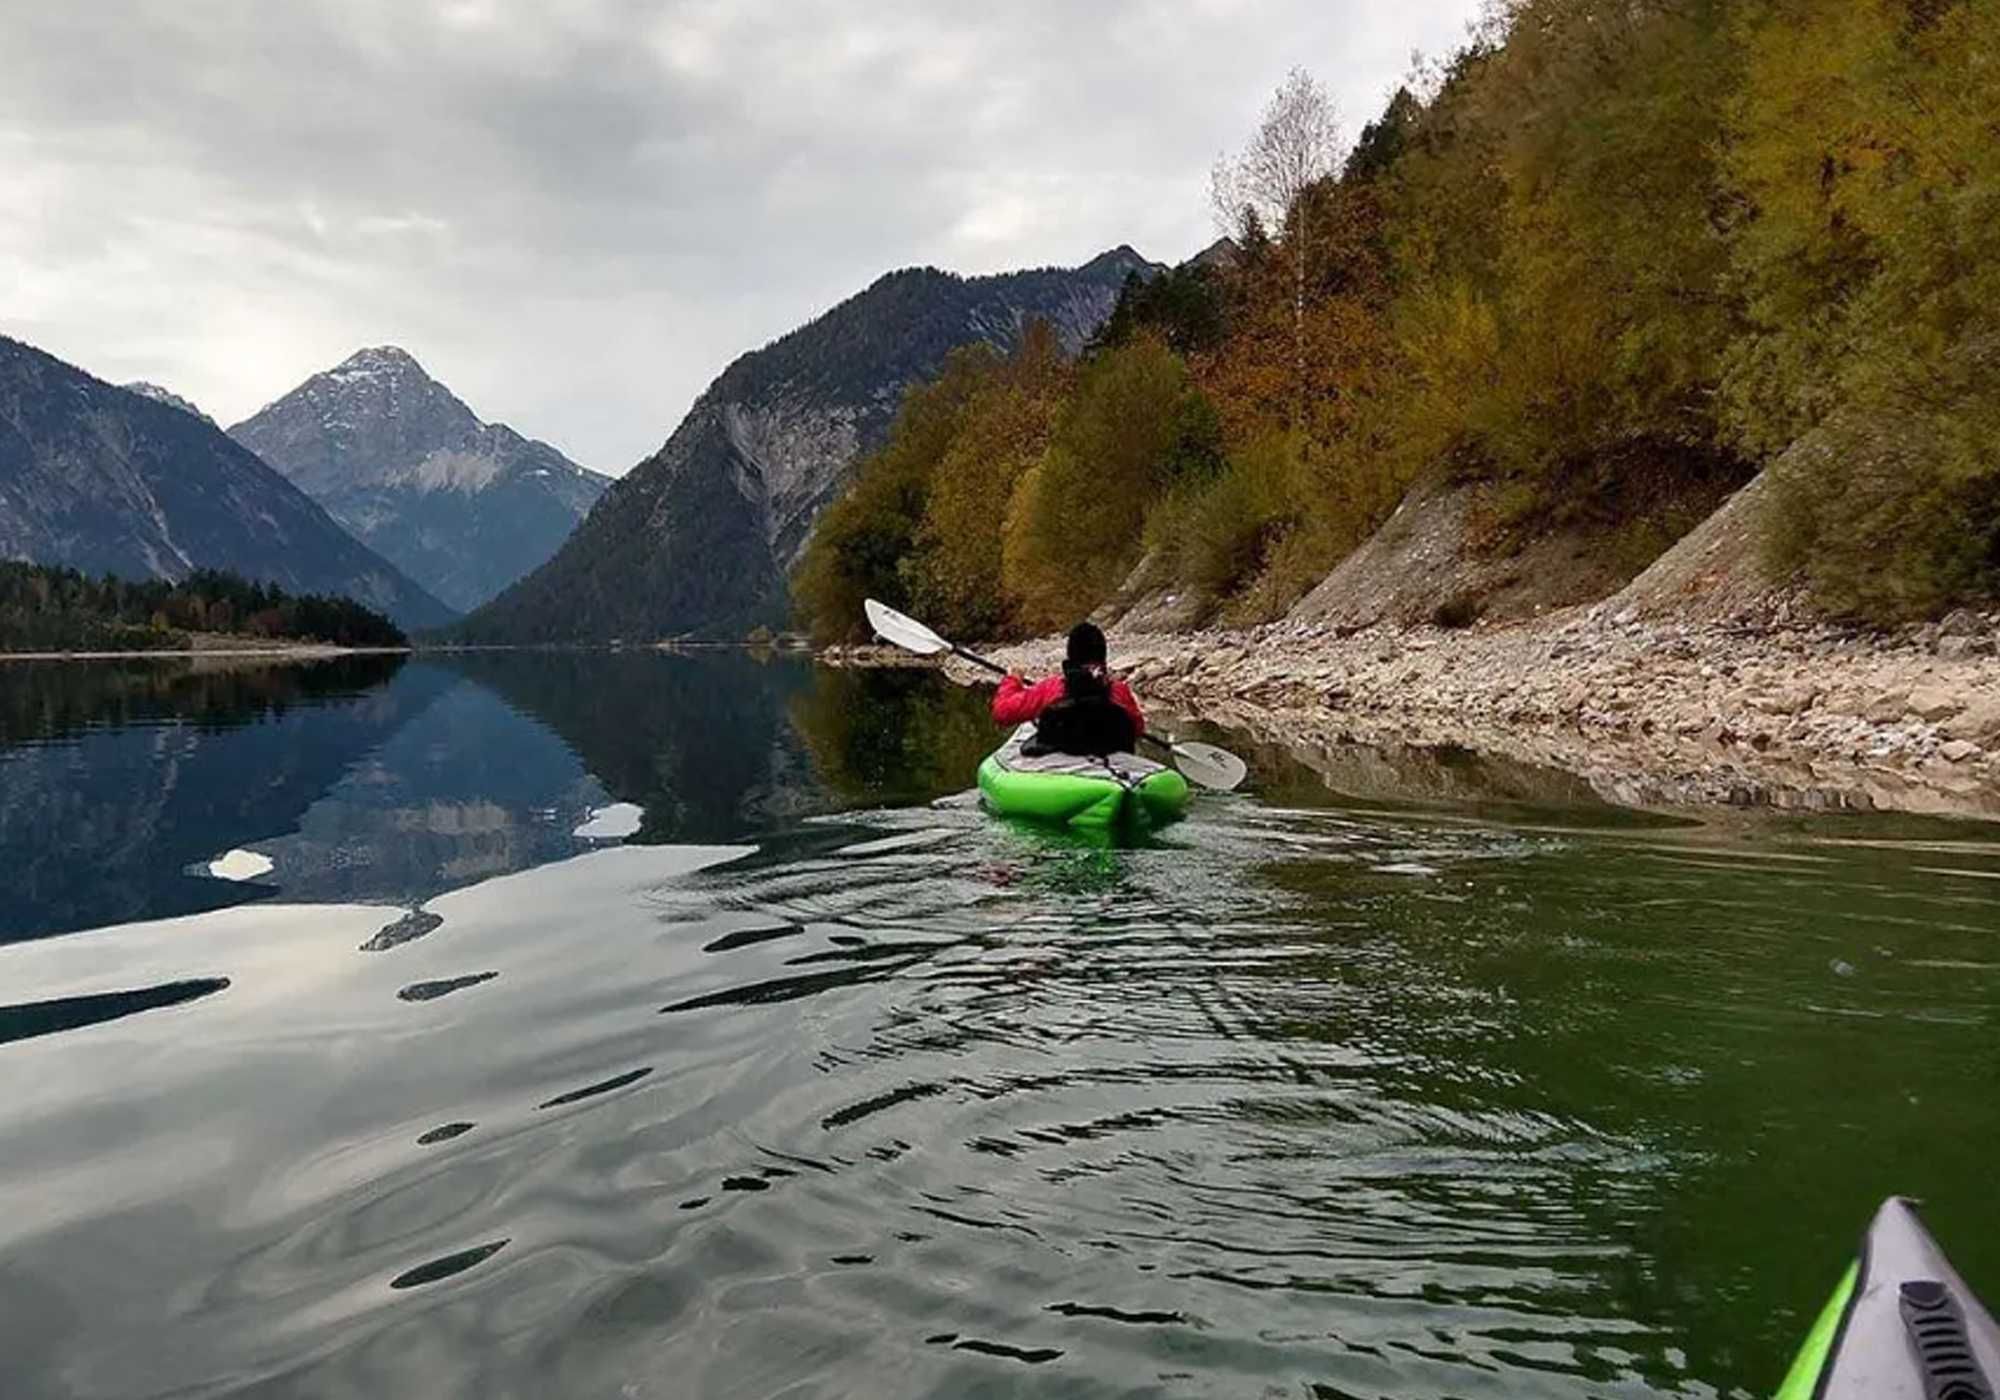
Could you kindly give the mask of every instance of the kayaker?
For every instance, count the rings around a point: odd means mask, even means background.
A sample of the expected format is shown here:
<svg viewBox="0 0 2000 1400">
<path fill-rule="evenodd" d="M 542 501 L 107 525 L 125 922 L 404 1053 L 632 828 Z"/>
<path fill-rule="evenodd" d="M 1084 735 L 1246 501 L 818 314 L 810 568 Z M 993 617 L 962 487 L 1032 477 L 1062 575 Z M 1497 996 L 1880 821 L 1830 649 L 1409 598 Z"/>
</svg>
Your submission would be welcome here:
<svg viewBox="0 0 2000 1400">
<path fill-rule="evenodd" d="M 1109 674 L 1105 634 L 1096 625 L 1085 620 L 1069 631 L 1061 674 L 1030 685 L 1014 672 L 1004 677 L 991 707 L 995 722 L 1009 727 L 1033 720 L 1038 728 L 1031 747 L 1041 751 L 1093 756 L 1130 752 L 1145 729 L 1144 715 L 1126 682 Z"/>
</svg>

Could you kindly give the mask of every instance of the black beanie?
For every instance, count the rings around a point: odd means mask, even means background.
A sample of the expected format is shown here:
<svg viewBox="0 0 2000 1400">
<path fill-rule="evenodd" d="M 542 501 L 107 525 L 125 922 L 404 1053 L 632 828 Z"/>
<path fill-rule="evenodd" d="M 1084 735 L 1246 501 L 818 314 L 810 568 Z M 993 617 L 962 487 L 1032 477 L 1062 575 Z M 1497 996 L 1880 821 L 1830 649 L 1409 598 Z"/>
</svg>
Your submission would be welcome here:
<svg viewBox="0 0 2000 1400">
<path fill-rule="evenodd" d="M 1100 628 L 1090 621 L 1083 621 L 1072 628 L 1067 637 L 1066 662 L 1080 665 L 1105 664 L 1107 657 L 1106 639 Z"/>
</svg>

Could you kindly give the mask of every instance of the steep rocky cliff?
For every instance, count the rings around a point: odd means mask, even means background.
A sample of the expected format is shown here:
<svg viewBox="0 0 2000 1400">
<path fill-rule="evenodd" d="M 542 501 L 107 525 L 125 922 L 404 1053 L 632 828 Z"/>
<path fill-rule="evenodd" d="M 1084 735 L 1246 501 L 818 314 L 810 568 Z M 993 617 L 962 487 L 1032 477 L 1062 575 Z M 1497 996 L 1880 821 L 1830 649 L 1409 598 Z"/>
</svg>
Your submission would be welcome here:
<svg viewBox="0 0 2000 1400">
<path fill-rule="evenodd" d="M 251 452 L 196 414 L 112 385 L 19 341 L 0 336 L 0 556 L 130 577 L 182 578 L 198 566 L 226 569 L 298 592 L 342 593 L 390 615 L 405 627 L 433 626 L 450 619 L 453 611 L 341 528 L 325 511 Z"/>
<path fill-rule="evenodd" d="M 469 611 L 551 556 L 609 485 L 609 479 L 578 466 L 550 445 L 524 438 L 504 424 L 484 422 L 404 350 L 383 346 L 362 350 L 331 370 L 316 374 L 229 433 L 313 497 L 351 532 L 453 607 Z"/>
<path fill-rule="evenodd" d="M 980 340 L 1008 347 L 1032 319 L 1047 320 L 1070 351 L 1080 347 L 1108 315 L 1128 274 L 1157 270 L 1130 248 L 1120 247 L 1077 267 L 965 278 L 928 268 L 897 271 L 789 335 L 734 362 L 710 385 L 662 448 L 618 482 L 553 559 L 462 623 L 457 635 L 482 642 L 738 635 L 754 622 L 780 620 L 784 611 L 783 582 L 824 507 L 846 487 L 854 458 L 882 443 L 906 387 L 935 373 L 951 349 Z"/>
</svg>

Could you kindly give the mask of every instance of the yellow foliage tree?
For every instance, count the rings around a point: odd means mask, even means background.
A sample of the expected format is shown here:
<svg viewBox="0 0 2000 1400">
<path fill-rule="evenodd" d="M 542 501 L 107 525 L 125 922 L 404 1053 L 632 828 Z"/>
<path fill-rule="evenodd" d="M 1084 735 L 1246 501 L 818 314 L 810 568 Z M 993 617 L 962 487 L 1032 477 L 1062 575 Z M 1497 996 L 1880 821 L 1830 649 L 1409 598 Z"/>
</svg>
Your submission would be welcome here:
<svg viewBox="0 0 2000 1400">
<path fill-rule="evenodd" d="M 853 487 L 824 512 L 791 582 L 792 599 L 816 642 L 866 639 L 862 600 L 873 596 L 898 607 L 911 607 L 910 566 L 936 468 L 954 441 L 966 408 L 994 373 L 1001 359 L 993 347 L 980 343 L 952 352 L 937 380 L 911 388 L 904 400 L 885 446 L 858 463 Z"/>
<path fill-rule="evenodd" d="M 952 441 L 939 459 L 916 538 L 913 595 L 923 610 L 960 635 L 992 638 L 1014 630 L 1014 601 L 1005 586 L 1001 540 L 1007 506 L 1019 481 L 1046 452 L 1056 415 L 1071 382 L 1071 367 L 1048 325 L 1038 322 L 1029 327 L 1015 353 L 969 396 Z"/>
<path fill-rule="evenodd" d="M 1835 7 L 1790 0 L 1745 0 L 1735 30 L 1746 60 L 1745 79 L 1731 108 L 1727 168 L 1742 210 L 1731 248 L 1737 277 L 1747 294 L 1749 328 L 1732 350 L 1725 390 L 1733 425 L 1752 450 L 1770 454 L 1802 441 L 1778 460 L 1772 553 L 1781 567 L 1802 569 L 1824 598 L 1843 609 L 1884 619 L 1934 611 L 1959 600 L 2000 594 L 2000 103 L 1992 76 L 2000 61 L 2000 8 L 1983 0 L 1860 0 Z"/>
<path fill-rule="evenodd" d="M 1146 510 L 1168 484 L 1212 453 L 1212 420 L 1181 359 L 1156 338 L 1146 336 L 1101 355 L 1079 372 L 1074 392 L 1063 406 L 1043 458 L 1020 478 L 1007 511 L 1002 553 L 1002 578 L 1025 626 L 1041 630 L 1069 624 L 1107 598 L 1135 564 Z"/>
</svg>

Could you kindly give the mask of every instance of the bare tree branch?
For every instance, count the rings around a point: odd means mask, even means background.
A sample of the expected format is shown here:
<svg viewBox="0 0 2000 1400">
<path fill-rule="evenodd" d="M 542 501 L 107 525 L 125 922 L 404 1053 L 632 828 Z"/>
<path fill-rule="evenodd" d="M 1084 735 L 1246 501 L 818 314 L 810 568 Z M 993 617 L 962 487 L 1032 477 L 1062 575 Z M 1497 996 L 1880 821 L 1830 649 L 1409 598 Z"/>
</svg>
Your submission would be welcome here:
<svg viewBox="0 0 2000 1400">
<path fill-rule="evenodd" d="M 1302 384 L 1305 283 L 1311 234 L 1309 196 L 1314 187 L 1331 178 L 1345 155 L 1346 144 L 1335 104 L 1322 86 L 1302 67 L 1294 67 L 1278 87 L 1249 142 L 1236 158 L 1220 157 L 1211 171 L 1211 201 L 1218 224 L 1241 240 L 1252 213 L 1272 230 L 1281 230 L 1293 265 L 1295 354 Z"/>
<path fill-rule="evenodd" d="M 1242 242 L 1246 231 L 1243 227 L 1245 207 L 1237 174 L 1237 161 L 1226 155 L 1218 155 L 1211 168 L 1209 195 L 1212 217 L 1218 233 Z"/>
<path fill-rule="evenodd" d="M 1282 227 L 1307 189 L 1333 174 L 1345 146 L 1337 111 L 1331 97 L 1304 68 L 1293 68 L 1267 105 L 1256 133 L 1232 164 L 1231 177 L 1236 194 L 1235 205 L 1252 204 L 1269 227 Z"/>
</svg>

